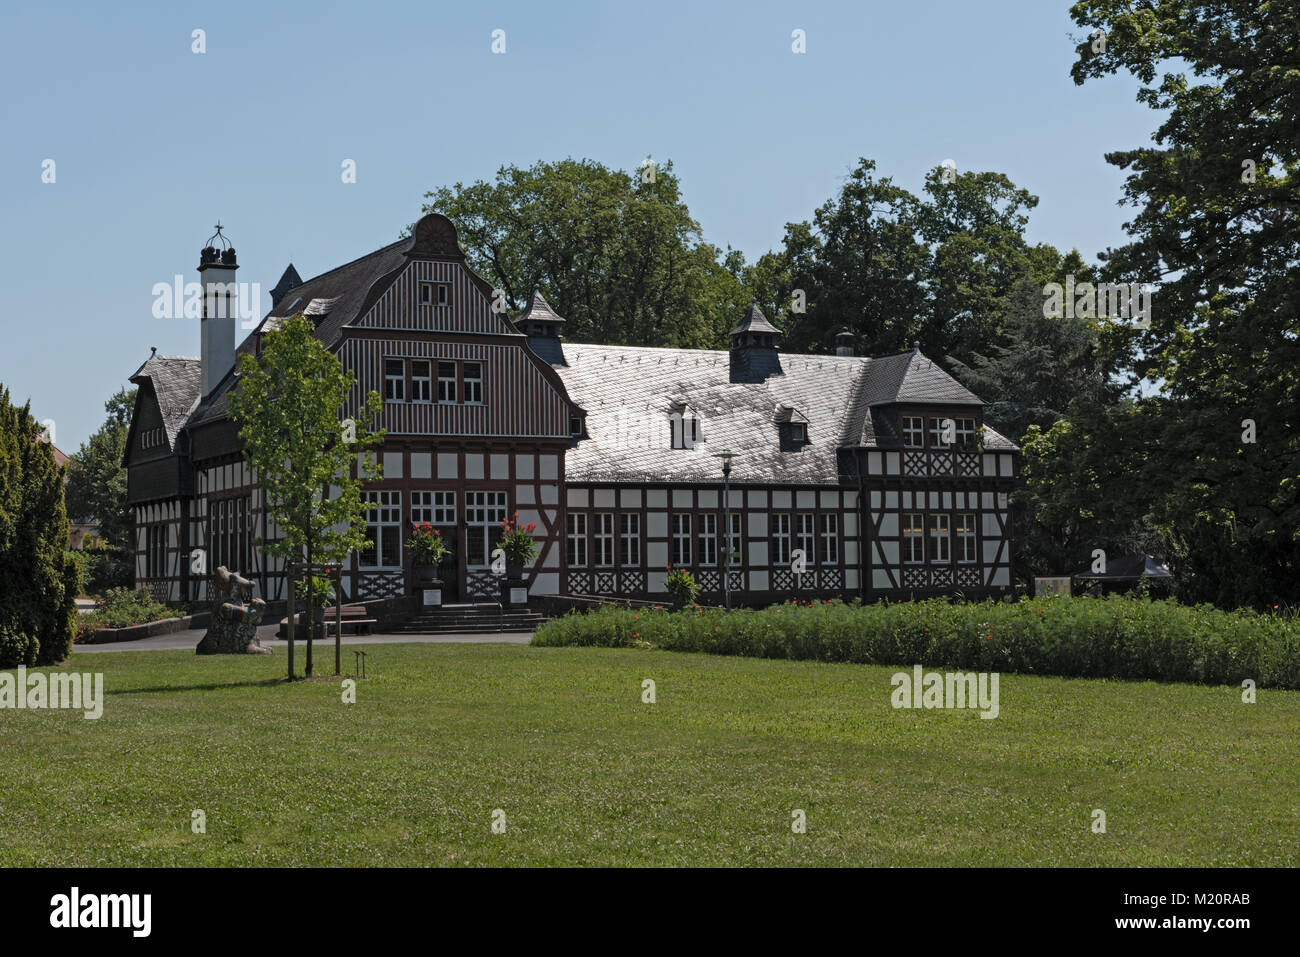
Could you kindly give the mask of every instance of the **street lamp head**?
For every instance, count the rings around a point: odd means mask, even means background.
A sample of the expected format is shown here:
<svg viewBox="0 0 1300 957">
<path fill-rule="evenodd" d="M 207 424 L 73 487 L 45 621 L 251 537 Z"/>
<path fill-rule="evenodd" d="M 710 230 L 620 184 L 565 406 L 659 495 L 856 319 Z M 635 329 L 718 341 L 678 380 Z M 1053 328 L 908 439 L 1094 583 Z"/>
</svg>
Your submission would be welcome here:
<svg viewBox="0 0 1300 957">
<path fill-rule="evenodd" d="M 730 449 L 724 449 L 718 453 L 714 453 L 714 457 L 721 458 L 723 475 L 729 476 L 731 469 L 731 465 L 734 454 Z"/>
</svg>

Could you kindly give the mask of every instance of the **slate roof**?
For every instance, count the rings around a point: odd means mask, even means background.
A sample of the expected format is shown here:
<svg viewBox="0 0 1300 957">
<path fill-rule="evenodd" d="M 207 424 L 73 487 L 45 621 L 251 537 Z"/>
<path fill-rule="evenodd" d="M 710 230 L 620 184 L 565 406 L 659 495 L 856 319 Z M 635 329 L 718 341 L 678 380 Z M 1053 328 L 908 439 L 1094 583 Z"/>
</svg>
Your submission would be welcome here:
<svg viewBox="0 0 1300 957">
<path fill-rule="evenodd" d="M 314 303 L 314 313 L 318 318 L 316 336 L 327 345 L 334 341 L 343 327 L 361 315 L 406 263 L 405 252 L 412 242 L 407 238 L 301 283 L 288 291 L 252 333 L 247 336 L 236 349 L 236 364 L 241 355 L 254 353 L 258 333 L 274 328 L 278 321 L 304 311 Z M 229 410 L 228 393 L 236 377 L 229 375 L 190 419 L 191 426 L 225 418 Z"/>
<path fill-rule="evenodd" d="M 757 382 L 733 380 L 729 351 L 591 345 L 564 343 L 565 364 L 554 364 L 573 401 L 586 411 L 586 434 L 566 456 L 566 480 L 574 482 L 721 482 L 720 466 L 714 455 L 726 448 L 735 453 L 731 479 L 734 483 L 815 484 L 857 483 L 851 460 L 840 450 L 856 447 L 899 446 L 895 436 L 876 437 L 870 425 L 877 407 L 902 402 L 980 404 L 979 400 L 919 352 L 878 358 L 779 354 L 782 373 Z M 699 440 L 693 449 L 671 449 L 670 415 L 683 401 L 699 418 Z M 807 444 L 797 445 L 782 440 L 781 422 L 807 420 Z M 1014 451 L 1017 447 L 992 429 L 985 429 L 984 449 Z"/>
<path fill-rule="evenodd" d="M 138 385 L 145 379 L 149 380 L 156 395 L 164 425 L 169 448 L 174 449 L 177 436 L 195 407 L 199 396 L 201 376 L 201 361 L 199 357 L 165 356 L 154 354 L 130 377 L 130 381 Z"/>
</svg>

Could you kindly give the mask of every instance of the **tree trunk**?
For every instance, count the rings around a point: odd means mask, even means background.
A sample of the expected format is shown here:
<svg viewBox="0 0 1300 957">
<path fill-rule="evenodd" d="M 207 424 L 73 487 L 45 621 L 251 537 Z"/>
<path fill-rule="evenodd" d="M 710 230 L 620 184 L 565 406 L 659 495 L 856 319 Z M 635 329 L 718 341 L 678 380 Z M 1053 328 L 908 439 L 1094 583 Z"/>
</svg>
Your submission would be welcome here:
<svg viewBox="0 0 1300 957">
<path fill-rule="evenodd" d="M 293 562 L 285 561 L 285 574 L 287 609 L 287 621 L 286 626 L 288 670 L 288 680 L 292 681 L 295 677 L 294 670 L 294 633 L 295 613 L 294 590 L 295 592 L 294 567 Z"/>
<path fill-rule="evenodd" d="M 311 677 L 313 672 L 312 659 L 312 653 L 315 625 L 314 614 L 316 597 L 314 593 L 314 583 L 313 548 L 310 539 L 307 545 L 306 563 L 308 588 L 306 601 L 307 605 L 307 616 L 308 630 L 305 661 L 305 677 Z"/>
</svg>

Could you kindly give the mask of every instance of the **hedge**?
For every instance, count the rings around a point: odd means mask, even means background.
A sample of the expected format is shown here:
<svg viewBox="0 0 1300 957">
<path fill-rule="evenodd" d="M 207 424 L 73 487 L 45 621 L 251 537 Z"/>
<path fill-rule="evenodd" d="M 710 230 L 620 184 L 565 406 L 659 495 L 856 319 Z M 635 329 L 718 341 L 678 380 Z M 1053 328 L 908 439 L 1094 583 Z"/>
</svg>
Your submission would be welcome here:
<svg viewBox="0 0 1300 957">
<path fill-rule="evenodd" d="M 1015 602 L 962 603 L 938 599 L 890 604 L 790 603 L 759 610 L 723 610 L 693 606 L 680 611 L 607 607 L 584 613 L 575 612 L 541 625 L 531 643 L 540 646 L 578 645 L 651 648 L 743 656 L 910 666 L 915 665 L 995 672 L 1238 685 L 1249 677 L 1259 687 L 1300 688 L 1300 620 L 1288 613 L 1226 612 L 1207 605 L 1185 606 L 1172 601 L 1113 596 L 1105 598 L 1023 598 Z"/>
</svg>

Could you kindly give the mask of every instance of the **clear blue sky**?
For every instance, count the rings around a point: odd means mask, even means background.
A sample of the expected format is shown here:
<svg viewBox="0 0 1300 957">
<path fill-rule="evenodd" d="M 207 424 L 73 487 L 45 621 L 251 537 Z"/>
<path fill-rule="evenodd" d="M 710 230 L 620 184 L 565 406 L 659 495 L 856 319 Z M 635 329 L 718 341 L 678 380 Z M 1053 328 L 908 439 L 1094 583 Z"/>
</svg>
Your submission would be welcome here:
<svg viewBox="0 0 1300 957">
<path fill-rule="evenodd" d="M 492 176 L 499 165 L 573 156 L 631 170 L 647 156 L 674 161 L 690 208 L 710 242 L 741 249 L 750 260 L 780 243 L 785 223 L 803 219 L 835 192 L 860 155 L 876 159 L 881 173 L 919 191 L 925 172 L 949 157 L 962 169 L 998 170 L 1040 197 L 1029 237 L 1092 255 L 1122 241 L 1121 172 L 1104 163 L 1104 152 L 1146 144 L 1159 118 L 1134 102 L 1135 83 L 1124 76 L 1076 88 L 1068 77 L 1074 49 L 1067 0 L 911 0 L 907 2 L 567 3 L 519 2 L 6 4 L 0 18 L 0 77 L 4 84 L 4 147 L 0 154 L 0 257 L 4 310 L 0 325 L 0 382 L 55 424 L 57 444 L 70 454 L 103 421 L 103 403 L 157 346 L 161 354 L 199 354 L 197 322 L 153 319 L 151 288 L 178 273 L 194 281 L 199 251 L 219 217 L 240 253 L 240 279 L 271 288 L 291 259 L 305 279 L 386 244 L 416 217 L 427 189 Z M 806 30 L 807 54 L 791 53 L 793 29 Z M 191 53 L 191 32 L 205 29 L 207 53 Z M 491 53 L 491 32 L 506 30 L 506 54 Z M 341 182 L 343 160 L 357 161 L 357 183 Z M 43 160 L 55 159 L 57 182 L 41 183 Z"/>
</svg>

